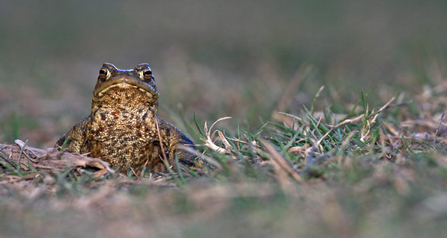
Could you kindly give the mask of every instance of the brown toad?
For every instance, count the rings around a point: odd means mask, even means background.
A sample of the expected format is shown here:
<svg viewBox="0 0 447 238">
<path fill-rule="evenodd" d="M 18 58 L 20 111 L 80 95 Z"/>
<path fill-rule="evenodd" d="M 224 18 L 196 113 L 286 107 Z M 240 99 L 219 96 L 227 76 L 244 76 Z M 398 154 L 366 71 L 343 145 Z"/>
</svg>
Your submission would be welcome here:
<svg viewBox="0 0 447 238">
<path fill-rule="evenodd" d="M 140 64 L 132 70 L 119 70 L 112 64 L 104 63 L 100 70 L 96 85 L 93 92 L 92 110 L 90 115 L 78 123 L 66 134 L 61 137 L 55 145 L 60 148 L 68 137 L 65 150 L 80 153 L 89 153 L 90 157 L 100 158 L 121 172 L 126 172 L 128 168 L 139 169 L 145 164 L 154 171 L 167 171 L 162 161 L 163 156 L 162 148 L 165 152 L 168 162 L 171 166 L 175 166 L 175 155 L 177 155 L 181 164 L 189 166 L 193 165 L 195 156 L 178 148 L 179 144 L 190 146 L 195 144 L 178 129 L 157 116 L 159 95 L 151 69 L 147 63 Z M 157 131 L 157 123 L 159 128 L 160 136 Z"/>
</svg>

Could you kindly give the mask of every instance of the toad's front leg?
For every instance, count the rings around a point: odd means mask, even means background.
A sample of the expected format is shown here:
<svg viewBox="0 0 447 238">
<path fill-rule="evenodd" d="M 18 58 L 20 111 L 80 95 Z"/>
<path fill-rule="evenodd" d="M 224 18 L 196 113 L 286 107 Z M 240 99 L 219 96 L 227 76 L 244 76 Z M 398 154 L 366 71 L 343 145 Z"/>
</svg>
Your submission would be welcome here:
<svg viewBox="0 0 447 238">
<path fill-rule="evenodd" d="M 186 166 L 193 166 L 195 161 L 195 156 L 192 154 L 179 148 L 179 145 L 182 145 L 190 147 L 194 150 L 194 142 L 174 126 L 168 123 L 160 118 L 158 118 L 159 123 L 160 135 L 162 139 L 163 145 L 167 145 L 164 149 L 168 157 L 168 161 L 171 166 L 175 167 L 176 164 L 175 161 L 176 154 L 180 163 Z"/>
<path fill-rule="evenodd" d="M 86 117 L 86 118 L 78 122 L 70 131 L 65 134 L 56 142 L 55 147 L 59 149 L 63 146 L 64 142 L 67 141 L 64 149 L 70 152 L 83 153 L 84 153 L 83 149 L 86 139 L 86 135 L 91 121 L 91 117 Z"/>
</svg>

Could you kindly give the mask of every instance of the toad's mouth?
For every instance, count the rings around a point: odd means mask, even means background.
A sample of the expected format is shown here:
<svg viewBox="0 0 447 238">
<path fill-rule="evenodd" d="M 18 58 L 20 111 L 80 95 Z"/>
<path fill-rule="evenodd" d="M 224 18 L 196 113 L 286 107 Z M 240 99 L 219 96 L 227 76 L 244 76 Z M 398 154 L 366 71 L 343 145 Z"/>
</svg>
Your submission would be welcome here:
<svg viewBox="0 0 447 238">
<path fill-rule="evenodd" d="M 136 89 L 140 91 L 145 94 L 148 98 L 152 98 L 157 99 L 159 95 L 157 91 L 150 85 L 133 79 L 124 78 L 120 78 L 120 79 L 111 80 L 103 83 L 96 91 L 97 92 L 93 95 L 96 97 L 101 97 L 106 94 L 109 90 L 113 88 L 124 89 Z"/>
</svg>

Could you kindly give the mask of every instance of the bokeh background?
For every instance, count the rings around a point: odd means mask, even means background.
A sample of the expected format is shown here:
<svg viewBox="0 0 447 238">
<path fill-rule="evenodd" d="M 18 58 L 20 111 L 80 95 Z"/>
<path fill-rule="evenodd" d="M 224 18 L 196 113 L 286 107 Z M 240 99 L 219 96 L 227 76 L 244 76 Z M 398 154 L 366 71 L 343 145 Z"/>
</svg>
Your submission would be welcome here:
<svg viewBox="0 0 447 238">
<path fill-rule="evenodd" d="M 132 68 L 143 62 L 149 63 L 154 73 L 161 96 L 160 101 L 161 116 L 181 128 L 181 111 L 192 126 L 194 112 L 201 123 L 226 116 L 234 117 L 230 125 L 245 124 L 255 128 L 265 120 L 270 120 L 276 111 L 299 112 L 305 106 L 309 107 L 315 94 L 321 86 L 325 86 L 317 106 L 332 106 L 335 111 L 343 112 L 360 97 L 360 90 L 368 91 L 375 88 L 367 100 L 373 105 L 381 105 L 391 97 L 404 92 L 408 95 L 421 92 L 423 85 L 434 85 L 442 83 L 445 75 L 445 58 L 447 50 L 447 2 L 440 0 L 388 0 L 288 1 L 284 0 L 228 1 L 205 0 L 183 1 L 12 1 L 0 0 L 0 142 L 10 143 L 16 138 L 29 141 L 32 146 L 50 146 L 75 123 L 89 114 L 92 92 L 99 69 L 104 61 L 123 69 Z"/>
</svg>

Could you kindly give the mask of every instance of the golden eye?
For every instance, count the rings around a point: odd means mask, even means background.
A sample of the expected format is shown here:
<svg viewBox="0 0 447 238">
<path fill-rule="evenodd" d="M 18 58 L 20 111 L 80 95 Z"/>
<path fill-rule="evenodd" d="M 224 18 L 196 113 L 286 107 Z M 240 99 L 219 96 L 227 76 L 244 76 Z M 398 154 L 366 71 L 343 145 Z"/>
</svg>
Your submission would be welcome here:
<svg viewBox="0 0 447 238">
<path fill-rule="evenodd" d="M 148 80 L 152 78 L 152 72 L 150 68 L 148 68 L 143 71 L 143 75 L 144 79 Z"/>
<path fill-rule="evenodd" d="M 99 74 L 99 78 L 104 79 L 106 79 L 108 70 L 105 68 L 101 68 L 99 72 L 100 76 Z"/>
</svg>

